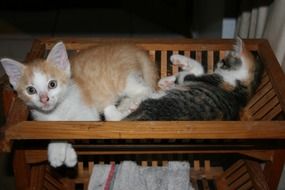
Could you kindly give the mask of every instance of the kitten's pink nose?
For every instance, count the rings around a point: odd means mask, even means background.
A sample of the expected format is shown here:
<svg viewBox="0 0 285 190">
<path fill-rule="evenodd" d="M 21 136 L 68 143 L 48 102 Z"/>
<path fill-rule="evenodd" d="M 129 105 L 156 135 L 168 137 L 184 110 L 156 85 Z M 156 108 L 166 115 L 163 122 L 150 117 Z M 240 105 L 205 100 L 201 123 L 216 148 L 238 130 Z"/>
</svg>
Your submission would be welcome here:
<svg viewBox="0 0 285 190">
<path fill-rule="evenodd" d="M 45 104 L 49 101 L 49 97 L 47 95 L 44 95 L 40 96 L 40 102 L 44 104 Z"/>
</svg>

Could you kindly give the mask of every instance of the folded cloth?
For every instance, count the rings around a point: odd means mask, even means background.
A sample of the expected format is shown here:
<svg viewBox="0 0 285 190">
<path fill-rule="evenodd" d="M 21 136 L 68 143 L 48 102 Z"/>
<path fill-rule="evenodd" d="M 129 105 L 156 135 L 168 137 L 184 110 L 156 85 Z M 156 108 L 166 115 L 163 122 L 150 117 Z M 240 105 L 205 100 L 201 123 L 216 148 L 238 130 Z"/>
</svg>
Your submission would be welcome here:
<svg viewBox="0 0 285 190">
<path fill-rule="evenodd" d="M 190 166 L 188 162 L 182 162 L 170 161 L 166 167 L 141 167 L 142 172 L 143 171 L 142 175 L 145 180 L 146 184 L 146 190 L 187 190 L 191 189 L 190 178 Z"/>
<path fill-rule="evenodd" d="M 190 183 L 190 164 L 187 162 L 169 162 L 168 169 L 168 186 L 167 190 L 188 190 L 192 189 L 192 187 Z"/>
<path fill-rule="evenodd" d="M 144 178 L 146 186 L 145 190 L 167 190 L 168 184 L 168 167 L 141 167 L 141 173 L 143 178 Z"/>
<path fill-rule="evenodd" d="M 111 170 L 111 166 L 113 165 L 109 165 L 98 164 L 94 165 L 90 180 L 88 186 L 88 190 L 105 190 L 106 183 L 108 182 L 107 180 L 110 172 Z"/>
<path fill-rule="evenodd" d="M 188 162 L 180 162 L 172 161 L 168 163 L 168 166 L 158 167 L 144 167 L 138 166 L 135 162 L 129 161 L 125 161 L 118 165 L 95 165 L 89 182 L 88 190 L 191 190 L 192 188 L 190 181 L 190 166 Z"/>
<path fill-rule="evenodd" d="M 146 190 L 145 185 L 145 183 L 143 178 L 141 175 L 140 168 L 135 162 L 129 161 L 125 161 L 121 163 L 116 173 L 113 189 L 111 190 Z"/>
</svg>

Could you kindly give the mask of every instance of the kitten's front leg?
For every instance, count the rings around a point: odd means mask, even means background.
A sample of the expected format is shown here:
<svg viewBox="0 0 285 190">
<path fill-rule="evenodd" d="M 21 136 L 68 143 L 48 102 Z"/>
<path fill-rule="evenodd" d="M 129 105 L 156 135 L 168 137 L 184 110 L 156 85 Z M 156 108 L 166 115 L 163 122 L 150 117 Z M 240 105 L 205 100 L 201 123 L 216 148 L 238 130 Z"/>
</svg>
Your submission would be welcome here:
<svg viewBox="0 0 285 190">
<path fill-rule="evenodd" d="M 77 155 L 75 151 L 70 143 L 62 142 L 50 142 L 48 146 L 48 159 L 52 167 L 59 167 L 63 165 L 65 165 L 68 167 L 73 167 L 76 165 L 77 161 Z"/>
<path fill-rule="evenodd" d="M 130 113 L 125 114 L 121 113 L 116 107 L 115 105 L 109 105 L 111 106 L 107 106 L 104 110 L 104 116 L 106 121 L 119 121 L 121 120 L 129 114 Z"/>
<path fill-rule="evenodd" d="M 201 63 L 200 63 L 194 59 L 181 55 L 177 54 L 175 54 L 171 56 L 170 59 L 173 65 L 175 65 L 179 67 L 188 74 L 192 74 L 198 76 L 204 74 L 204 70 Z"/>
</svg>

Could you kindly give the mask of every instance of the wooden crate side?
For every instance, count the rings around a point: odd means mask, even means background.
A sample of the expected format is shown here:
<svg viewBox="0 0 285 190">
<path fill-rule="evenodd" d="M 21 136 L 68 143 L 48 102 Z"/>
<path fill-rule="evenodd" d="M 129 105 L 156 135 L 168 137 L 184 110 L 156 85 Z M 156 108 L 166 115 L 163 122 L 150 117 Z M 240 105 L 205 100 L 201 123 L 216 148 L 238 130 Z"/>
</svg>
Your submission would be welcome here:
<svg viewBox="0 0 285 190">
<path fill-rule="evenodd" d="M 285 76 L 282 70 L 278 61 L 269 45 L 268 41 L 265 41 L 259 45 L 258 50 L 260 56 L 262 61 L 264 64 L 275 92 L 277 95 L 281 106 L 283 111 L 285 111 Z"/>
<path fill-rule="evenodd" d="M 285 121 L 215 121 L 154 121 L 156 122 L 150 121 L 146 122 L 142 121 L 136 121 L 130 122 L 126 121 L 114 122 L 75 122 L 69 121 L 65 122 L 29 121 L 24 121 L 12 126 L 7 130 L 6 135 L 9 140 L 47 139 L 285 139 Z"/>
<path fill-rule="evenodd" d="M 262 170 L 260 164 L 254 161 L 244 160 L 239 160 L 230 167 L 230 168 L 226 169 L 224 173 L 217 178 L 217 189 L 221 189 L 222 190 L 227 189 L 231 190 L 232 189 L 248 189 L 265 190 L 269 190 L 269 187 L 265 180 L 264 176 L 262 174 Z"/>
</svg>

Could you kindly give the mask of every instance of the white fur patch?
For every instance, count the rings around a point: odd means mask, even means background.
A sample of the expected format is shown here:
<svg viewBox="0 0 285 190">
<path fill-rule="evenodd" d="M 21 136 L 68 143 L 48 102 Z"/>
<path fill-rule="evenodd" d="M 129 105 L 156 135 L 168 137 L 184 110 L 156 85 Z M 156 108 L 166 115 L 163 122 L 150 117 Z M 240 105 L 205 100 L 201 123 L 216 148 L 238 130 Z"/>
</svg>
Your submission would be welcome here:
<svg viewBox="0 0 285 190">
<path fill-rule="evenodd" d="M 145 82 L 142 77 L 137 74 L 132 73 L 128 75 L 126 83 L 126 86 L 121 96 L 126 98 L 122 101 L 120 103 L 117 111 L 121 113 L 122 115 L 121 117 L 123 118 L 133 111 L 142 101 L 149 97 L 149 95 L 153 93 L 153 92 L 152 88 L 148 86 Z M 116 118 L 115 116 L 115 120 L 117 120 Z M 109 119 L 112 120 L 114 119 Z"/>
<path fill-rule="evenodd" d="M 62 95 L 60 102 L 57 105 L 55 109 L 50 112 L 44 112 L 37 110 L 32 110 L 32 116 L 33 116 L 35 120 L 56 121 L 99 121 L 100 117 L 98 112 L 96 108 L 94 108 L 90 107 L 83 102 L 78 86 L 74 84 L 70 84 L 70 85 L 66 91 L 66 93 Z"/>
<path fill-rule="evenodd" d="M 124 91 L 124 95 L 126 95 L 130 97 L 143 96 L 147 95 L 151 93 L 152 93 L 152 89 L 148 86 L 142 78 L 136 74 L 129 74 L 129 76 L 127 78 L 126 86 Z"/>
<path fill-rule="evenodd" d="M 200 63 L 194 59 L 181 55 L 177 54 L 170 56 L 170 59 L 174 66 L 175 65 L 176 65 L 182 68 L 183 71 L 187 71 L 189 73 L 187 74 L 192 74 L 196 76 L 198 76 L 204 74 L 204 70 L 201 64 L 202 63 Z"/>
<path fill-rule="evenodd" d="M 155 99 L 159 99 L 167 94 L 165 93 L 167 92 L 161 91 L 157 91 L 159 92 L 156 92 L 150 95 L 149 98 Z"/>
<path fill-rule="evenodd" d="M 214 72 L 221 75 L 223 78 L 223 80 L 227 82 L 231 85 L 235 87 L 236 85 L 237 80 L 244 81 L 242 80 L 247 80 L 247 79 L 249 76 L 248 69 L 246 64 L 244 64 L 244 60 L 245 59 L 241 58 L 242 62 L 242 65 L 240 69 L 236 71 L 222 70 L 224 69 L 217 68 Z"/>
<path fill-rule="evenodd" d="M 172 76 L 165 77 L 159 80 L 158 85 L 160 88 L 160 89 L 164 90 L 168 90 L 173 88 L 175 85 L 176 76 L 172 75 Z"/>
<path fill-rule="evenodd" d="M 48 161 L 49 161 L 51 166 L 55 167 L 59 167 L 60 166 L 65 165 L 68 167 L 73 167 L 76 165 L 77 161 L 77 155 L 74 149 L 71 144 L 64 142 L 50 142 L 48 146 Z"/>
<path fill-rule="evenodd" d="M 125 115 L 118 110 L 114 105 L 109 105 L 111 106 L 107 106 L 104 110 L 104 114 L 106 122 L 107 121 L 119 121 L 121 120 L 129 114 L 127 114 Z"/>
<path fill-rule="evenodd" d="M 36 107 L 37 109 L 45 111 L 49 111 L 53 110 L 58 103 L 60 101 L 61 101 L 66 91 L 66 85 L 61 85 L 59 81 L 57 81 L 58 83 L 57 87 L 53 89 L 48 89 L 48 85 L 49 81 L 54 80 L 53 78 L 39 70 L 34 70 L 33 76 L 31 78 L 30 84 L 29 84 L 25 87 L 32 86 L 36 89 L 37 93 L 32 95 L 30 95 L 26 92 L 24 93 L 31 98 L 31 101 L 26 103 L 32 107 Z M 43 104 L 40 100 L 40 96 L 43 96 L 41 95 L 48 96 L 49 100 L 46 104 Z"/>
</svg>

